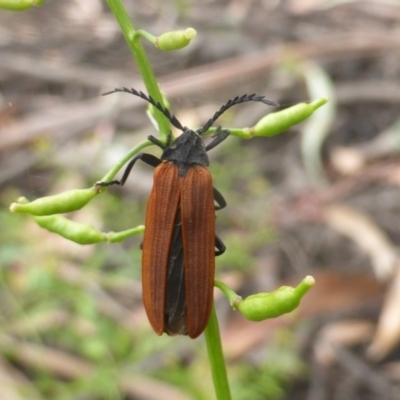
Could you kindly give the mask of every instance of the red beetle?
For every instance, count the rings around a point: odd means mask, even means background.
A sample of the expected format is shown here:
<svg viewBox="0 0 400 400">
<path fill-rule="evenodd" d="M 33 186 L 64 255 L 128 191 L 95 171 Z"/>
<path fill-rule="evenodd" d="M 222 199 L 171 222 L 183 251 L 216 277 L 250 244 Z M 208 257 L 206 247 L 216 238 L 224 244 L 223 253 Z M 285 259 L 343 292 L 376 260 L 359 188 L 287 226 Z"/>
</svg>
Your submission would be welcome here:
<svg viewBox="0 0 400 400">
<path fill-rule="evenodd" d="M 207 168 L 209 161 L 207 152 L 229 136 L 229 130 L 218 129 L 212 141 L 206 147 L 200 136 L 208 130 L 221 114 L 234 105 L 250 101 L 256 101 L 271 105 L 277 104 L 264 99 L 265 96 L 245 95 L 229 101 L 201 128 L 196 131 L 184 127 L 167 109 L 150 97 L 133 89 L 122 88 L 107 93 L 126 92 L 144 99 L 164 114 L 175 127 L 181 130 L 182 134 L 171 143 L 172 134 L 166 145 L 151 135 L 148 139 L 163 150 L 161 160 L 147 153 L 138 154 L 130 161 L 120 181 L 100 182 L 96 185 L 106 186 L 125 183 L 134 164 L 139 159 L 155 168 L 153 187 L 148 201 L 143 242 L 142 271 L 143 301 L 150 323 L 158 336 L 165 332 L 170 335 L 180 334 L 195 338 L 203 332 L 209 320 L 213 299 L 213 289 L 215 266 L 215 256 L 222 254 L 225 250 L 225 246 L 215 233 L 215 211 L 227 206 L 223 196 L 213 187 L 211 175 Z"/>
</svg>

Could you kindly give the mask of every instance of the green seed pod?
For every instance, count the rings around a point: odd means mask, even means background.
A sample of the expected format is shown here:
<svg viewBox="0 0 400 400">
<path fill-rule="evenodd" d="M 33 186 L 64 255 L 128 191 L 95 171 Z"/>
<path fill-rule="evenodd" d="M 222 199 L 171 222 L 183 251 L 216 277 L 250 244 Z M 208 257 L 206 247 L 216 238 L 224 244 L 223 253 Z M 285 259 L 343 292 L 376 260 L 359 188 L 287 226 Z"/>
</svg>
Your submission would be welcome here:
<svg viewBox="0 0 400 400">
<path fill-rule="evenodd" d="M 11 204 L 9 211 L 21 213 L 27 213 L 38 216 L 42 216 L 72 212 L 80 209 L 98 194 L 98 191 L 94 188 L 87 189 L 77 189 L 66 191 L 56 195 L 43 197 L 28 203 L 20 202 Z"/>
<path fill-rule="evenodd" d="M 0 3 L 0 9 L 5 9 L 13 11 L 23 11 L 33 7 L 40 6 L 43 2 L 45 0 L 1 0 Z"/>
<path fill-rule="evenodd" d="M 264 136 L 271 137 L 286 130 L 292 126 L 301 122 L 311 116 L 313 112 L 326 103 L 328 99 L 323 97 L 311 103 L 301 103 L 283 110 L 270 114 L 262 118 L 252 129 L 252 136 Z"/>
<path fill-rule="evenodd" d="M 56 233 L 65 238 L 82 245 L 91 244 L 107 241 L 107 236 L 103 233 L 92 227 L 66 218 L 60 215 L 52 215 L 50 216 L 34 216 L 35 221 L 43 228 L 51 232 Z"/>
<path fill-rule="evenodd" d="M 164 33 L 157 38 L 155 45 L 160 49 L 164 51 L 171 51 L 180 49 L 187 46 L 196 36 L 197 34 L 196 30 L 192 28 L 188 28 L 185 30 L 173 31 Z"/>
<path fill-rule="evenodd" d="M 232 306 L 237 309 L 248 319 L 252 321 L 259 321 L 270 318 L 275 318 L 289 312 L 293 311 L 299 304 L 302 298 L 309 289 L 314 285 L 315 281 L 313 277 L 308 276 L 295 288 L 284 286 L 270 293 L 260 293 L 249 296 L 245 299 L 237 298 L 232 302 Z"/>
</svg>

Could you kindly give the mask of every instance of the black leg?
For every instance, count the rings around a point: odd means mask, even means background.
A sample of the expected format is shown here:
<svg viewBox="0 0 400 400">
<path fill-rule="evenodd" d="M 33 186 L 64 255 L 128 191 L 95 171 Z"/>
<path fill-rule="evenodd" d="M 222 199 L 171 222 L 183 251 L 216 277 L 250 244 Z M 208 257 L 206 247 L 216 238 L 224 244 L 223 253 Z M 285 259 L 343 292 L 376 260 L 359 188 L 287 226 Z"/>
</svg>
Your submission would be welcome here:
<svg viewBox="0 0 400 400">
<path fill-rule="evenodd" d="M 157 146 L 164 150 L 168 147 L 169 143 L 165 144 L 160 141 L 160 140 L 155 137 L 151 135 L 149 137 L 148 135 L 148 140 Z M 168 142 L 170 142 L 170 138 L 168 138 Z"/>
<path fill-rule="evenodd" d="M 226 249 L 226 247 L 220 238 L 216 235 L 215 240 L 215 246 L 217 250 L 216 252 L 215 250 L 215 256 L 218 256 L 224 253 Z"/>
<path fill-rule="evenodd" d="M 217 204 L 215 208 L 215 210 L 219 210 L 225 208 L 227 205 L 226 201 L 222 195 L 217 189 L 213 187 L 214 199 Z"/>
<path fill-rule="evenodd" d="M 140 153 L 131 160 L 127 166 L 120 181 L 119 180 L 115 180 L 108 182 L 97 182 L 94 186 L 99 186 L 124 185 L 131 171 L 137 160 L 141 160 L 147 164 L 154 167 L 157 167 L 162 161 L 156 157 L 150 154 L 146 153 Z"/>
<path fill-rule="evenodd" d="M 221 129 L 219 126 L 215 134 L 216 135 L 214 139 L 205 147 L 206 149 L 206 151 L 208 151 L 215 147 L 223 141 L 230 135 L 230 131 L 228 129 L 222 130 Z"/>
</svg>

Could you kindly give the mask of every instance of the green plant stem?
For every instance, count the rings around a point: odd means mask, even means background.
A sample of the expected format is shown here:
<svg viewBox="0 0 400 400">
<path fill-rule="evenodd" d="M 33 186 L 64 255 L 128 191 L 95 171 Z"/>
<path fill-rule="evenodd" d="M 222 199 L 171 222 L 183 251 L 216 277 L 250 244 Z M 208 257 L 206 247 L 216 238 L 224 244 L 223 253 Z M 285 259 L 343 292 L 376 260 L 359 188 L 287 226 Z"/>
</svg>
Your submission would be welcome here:
<svg viewBox="0 0 400 400">
<path fill-rule="evenodd" d="M 127 238 L 138 234 L 143 233 L 145 228 L 144 225 L 140 225 L 132 229 L 131 227 L 131 229 L 119 232 L 111 232 L 107 234 L 106 235 L 110 243 L 114 243 L 121 242 Z"/>
<path fill-rule="evenodd" d="M 237 295 L 230 287 L 221 281 L 215 280 L 214 281 L 214 286 L 221 290 L 228 299 L 230 303 L 231 306 L 235 309 L 234 305 L 236 301 L 241 301 L 243 300 L 241 296 Z"/>
<path fill-rule="evenodd" d="M 217 400 L 231 400 L 231 396 L 229 384 L 227 376 L 225 360 L 223 354 L 221 341 L 218 322 L 214 304 L 213 305 L 210 320 L 204 332 L 205 336 L 212 376 Z"/>
<path fill-rule="evenodd" d="M 153 143 L 147 140 L 146 140 L 133 147 L 112 169 L 101 179 L 101 182 L 107 182 L 111 181 L 123 166 L 135 155 L 141 150 L 152 145 L 153 145 Z"/>
<path fill-rule="evenodd" d="M 108 5 L 118 21 L 127 43 L 135 60 L 146 87 L 148 94 L 163 105 L 163 99 L 154 74 L 144 49 L 140 41 L 140 35 L 138 35 L 121 1 L 119 0 L 106 0 Z M 231 400 L 231 396 L 227 376 L 225 363 L 223 355 L 218 323 L 214 307 L 213 305 L 210 321 L 205 331 L 206 341 L 216 395 L 218 400 Z M 128 160 L 142 148 L 150 145 L 150 142 L 144 142 L 137 146 L 108 173 L 102 180 L 107 182 L 112 179 L 124 163 Z M 169 122 L 163 114 L 156 109 L 154 116 L 158 124 L 161 137 L 165 142 L 170 130 Z"/>
<path fill-rule="evenodd" d="M 231 136 L 235 136 L 244 139 L 250 139 L 253 137 L 251 128 L 223 128 L 229 130 Z M 218 127 L 211 127 L 202 135 L 211 135 L 215 133 L 217 131 Z"/>
<path fill-rule="evenodd" d="M 148 94 L 163 105 L 164 105 L 163 98 L 155 77 L 154 73 L 142 44 L 140 41 L 140 36 L 136 34 L 136 31 L 123 5 L 121 0 L 106 0 L 111 11 L 112 11 L 120 26 L 126 41 L 130 49 L 146 87 Z M 168 120 L 162 113 L 156 110 L 154 116 L 158 124 L 161 137 L 161 140 L 165 140 L 170 131 L 170 125 Z"/>
<path fill-rule="evenodd" d="M 141 36 L 147 40 L 155 46 L 156 46 L 157 38 L 153 35 L 152 35 L 148 32 L 144 30 L 136 30 L 136 35 L 140 35 Z"/>
</svg>

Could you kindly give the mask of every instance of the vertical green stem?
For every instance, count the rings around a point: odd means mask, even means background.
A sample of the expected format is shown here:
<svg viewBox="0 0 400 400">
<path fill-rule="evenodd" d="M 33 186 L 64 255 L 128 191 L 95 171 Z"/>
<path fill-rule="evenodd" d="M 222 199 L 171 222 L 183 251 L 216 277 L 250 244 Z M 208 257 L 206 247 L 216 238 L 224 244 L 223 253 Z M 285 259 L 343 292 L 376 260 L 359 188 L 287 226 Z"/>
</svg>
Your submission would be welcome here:
<svg viewBox="0 0 400 400">
<path fill-rule="evenodd" d="M 134 27 L 121 1 L 122 0 L 106 0 L 111 10 L 115 16 L 120 26 L 127 43 L 135 60 L 149 95 L 162 104 L 163 104 L 163 99 L 154 74 L 144 49 L 140 41 L 140 37 Z M 214 306 L 213 305 L 210 321 L 205 331 L 205 336 L 216 395 L 218 400 L 231 400 L 230 390 L 226 370 L 225 360 L 223 355 L 218 323 Z M 165 140 L 170 131 L 170 127 L 169 122 L 162 113 L 155 109 L 155 116 L 160 130 L 161 140 Z"/>
<path fill-rule="evenodd" d="M 142 44 L 138 35 L 136 35 L 136 31 L 123 5 L 121 0 L 106 0 L 109 6 L 120 26 L 126 41 L 130 49 L 146 87 L 148 94 L 163 105 L 163 99 L 159 88 L 152 68 Z M 170 127 L 169 122 L 163 114 L 157 110 L 155 110 L 155 118 L 158 124 L 161 136 L 161 140 L 165 140 L 170 131 Z"/>
<path fill-rule="evenodd" d="M 204 332 L 205 336 L 212 376 L 217 400 L 231 400 L 231 395 L 227 375 L 225 361 L 223 353 L 218 322 L 214 305 L 213 304 L 210 320 Z"/>
</svg>

